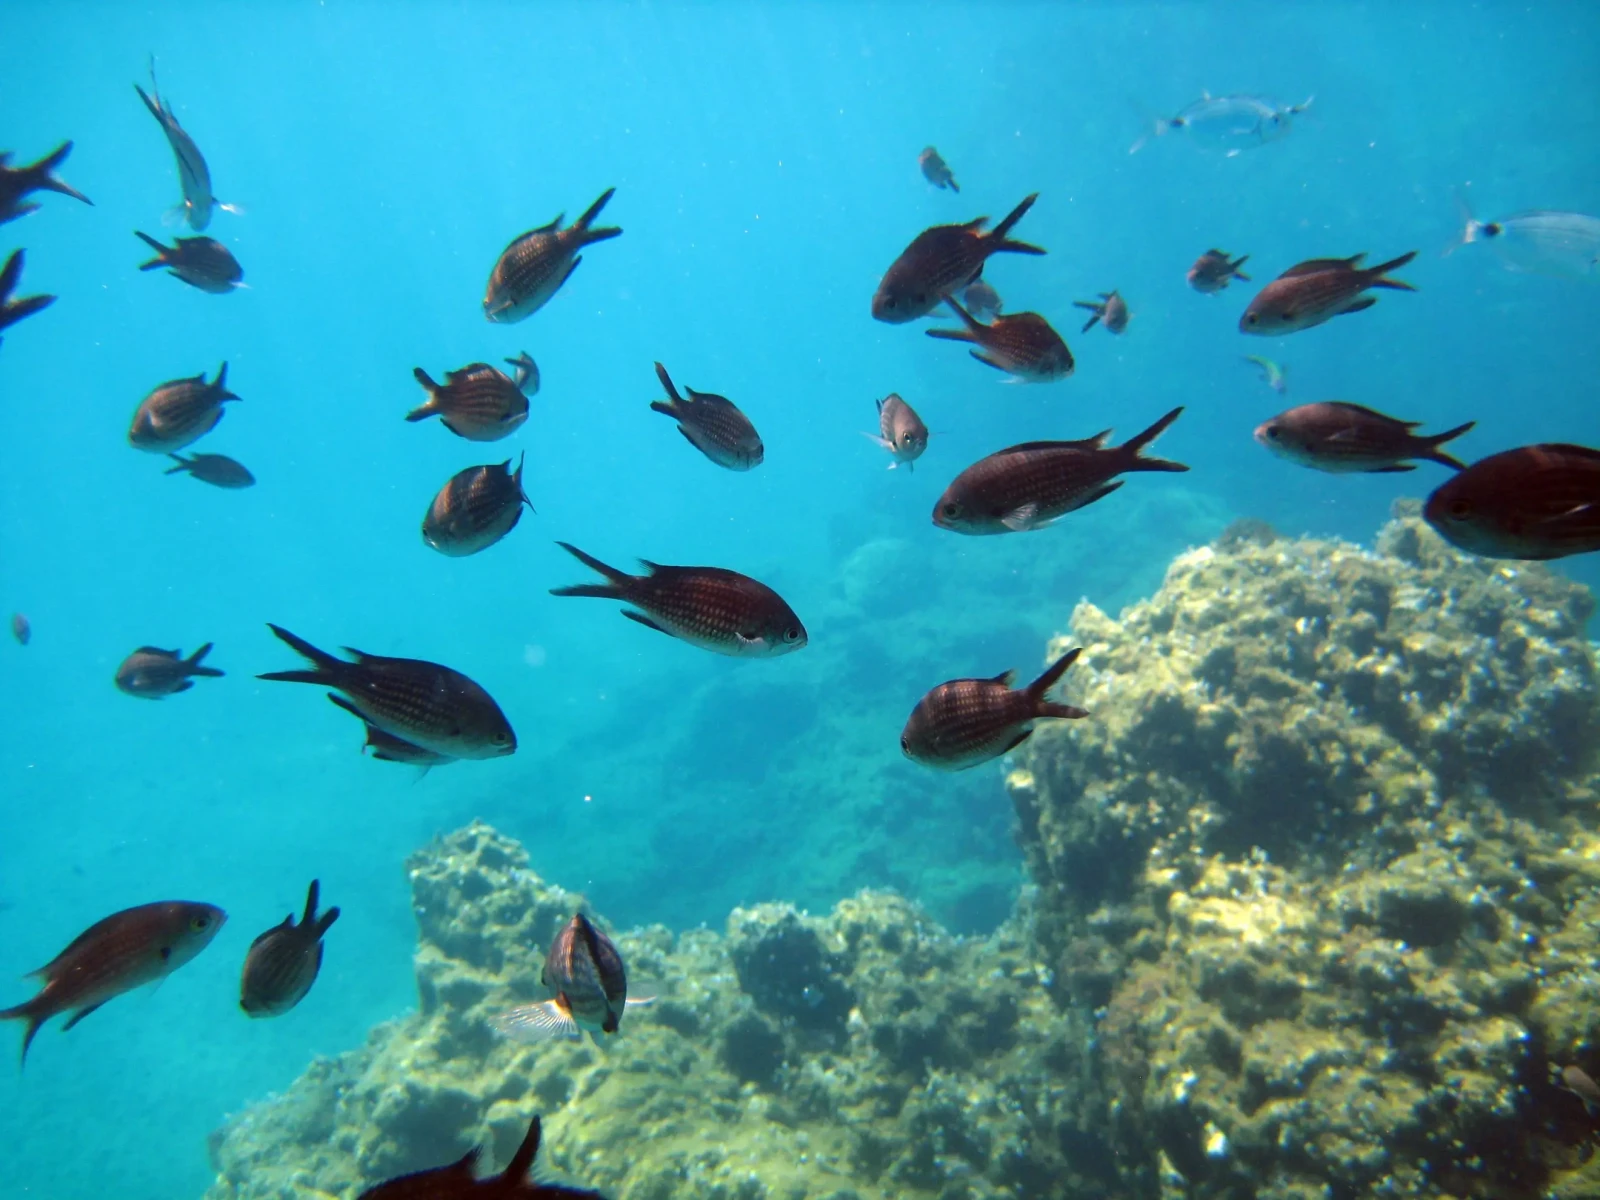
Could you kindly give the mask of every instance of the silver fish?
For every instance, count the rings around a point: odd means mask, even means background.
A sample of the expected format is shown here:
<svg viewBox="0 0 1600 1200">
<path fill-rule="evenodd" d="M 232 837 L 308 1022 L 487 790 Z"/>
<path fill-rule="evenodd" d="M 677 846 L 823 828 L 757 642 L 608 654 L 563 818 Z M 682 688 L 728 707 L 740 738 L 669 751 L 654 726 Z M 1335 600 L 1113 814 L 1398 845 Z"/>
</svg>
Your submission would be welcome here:
<svg viewBox="0 0 1600 1200">
<path fill-rule="evenodd" d="M 175 157 L 183 199 L 179 209 L 184 219 L 195 232 L 203 231 L 210 222 L 215 206 L 231 212 L 236 211 L 231 205 L 218 205 L 213 194 L 211 179 L 206 161 L 192 138 L 181 126 L 169 107 L 163 104 L 156 84 L 153 57 L 150 63 L 151 96 L 135 83 L 135 90 L 161 126 Z"/>
<path fill-rule="evenodd" d="M 888 469 L 904 464 L 910 472 L 914 470 L 914 461 L 925 452 L 929 436 L 928 429 L 914 410 L 895 392 L 877 401 L 881 433 L 865 435 L 888 451 L 894 460 Z"/>
<path fill-rule="evenodd" d="M 529 317 L 550 300 L 582 261 L 581 251 L 590 244 L 619 236 L 623 231 L 617 227 L 592 227 L 594 221 L 616 190 L 612 187 L 600 196 L 571 227 L 561 228 L 562 215 L 546 225 L 523 234 L 506 247 L 492 270 L 482 305 L 488 321 L 513 324 Z"/>
<path fill-rule="evenodd" d="M 995 288 L 980 277 L 967 286 L 963 294 L 964 305 L 974 318 L 981 320 L 1002 314 L 1003 301 Z"/>
<path fill-rule="evenodd" d="M 166 454 L 183 448 L 214 428 L 223 417 L 225 402 L 241 399 L 226 388 L 227 363 L 223 362 L 215 379 L 208 383 L 203 373 L 191 378 L 170 381 L 159 386 L 142 401 L 134 416 L 129 433 L 129 444 L 140 450 Z"/>
<path fill-rule="evenodd" d="M 1153 136 L 1158 138 L 1170 132 L 1184 132 L 1202 149 L 1219 151 L 1230 158 L 1244 151 L 1278 139 L 1290 132 L 1294 118 L 1304 113 L 1312 104 L 1314 96 L 1297 105 L 1283 106 L 1273 101 L 1250 95 L 1212 96 L 1205 92 L 1201 99 L 1188 105 L 1172 118 L 1154 118 L 1152 132 L 1139 138 L 1130 148 L 1129 154 L 1137 153 Z"/>
<path fill-rule="evenodd" d="M 1536 210 L 1517 213 L 1493 221 L 1479 222 L 1467 210 L 1461 245 L 1483 242 L 1491 245 L 1510 270 L 1590 281 L 1600 280 L 1600 218 L 1572 212 Z"/>
</svg>

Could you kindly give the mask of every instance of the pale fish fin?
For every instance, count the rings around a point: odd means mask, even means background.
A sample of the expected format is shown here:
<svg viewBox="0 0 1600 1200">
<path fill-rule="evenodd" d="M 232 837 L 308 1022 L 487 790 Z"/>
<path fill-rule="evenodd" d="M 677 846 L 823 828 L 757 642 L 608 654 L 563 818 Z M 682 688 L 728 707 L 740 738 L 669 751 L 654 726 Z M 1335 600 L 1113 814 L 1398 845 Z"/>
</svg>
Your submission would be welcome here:
<svg viewBox="0 0 1600 1200">
<path fill-rule="evenodd" d="M 861 435 L 867 438 L 886 450 L 893 450 L 894 446 L 890 441 L 878 435 L 862 431 Z"/>
<path fill-rule="evenodd" d="M 1051 522 L 1038 520 L 1038 504 L 1030 503 L 1019 507 L 1002 518 L 1002 525 L 1015 532 L 1028 531 L 1043 527 Z"/>
<path fill-rule="evenodd" d="M 164 228 L 172 229 L 185 225 L 188 218 L 188 209 L 186 204 L 181 203 L 164 211 L 161 221 Z"/>
<path fill-rule="evenodd" d="M 576 1022 L 555 1000 L 514 1008 L 491 1018 L 490 1023 L 496 1030 L 509 1039 L 526 1044 L 537 1044 L 554 1040 L 581 1041 L 581 1033 Z"/>
<path fill-rule="evenodd" d="M 638 1006 L 645 1006 L 653 1003 L 657 1000 L 658 996 L 650 995 L 652 996 L 632 997 L 627 998 L 625 1002 L 625 1008 L 630 1008 Z"/>
<path fill-rule="evenodd" d="M 215 206 L 220 209 L 233 215 L 240 216 L 247 215 L 247 210 L 243 205 L 236 203 L 219 203 Z"/>
</svg>

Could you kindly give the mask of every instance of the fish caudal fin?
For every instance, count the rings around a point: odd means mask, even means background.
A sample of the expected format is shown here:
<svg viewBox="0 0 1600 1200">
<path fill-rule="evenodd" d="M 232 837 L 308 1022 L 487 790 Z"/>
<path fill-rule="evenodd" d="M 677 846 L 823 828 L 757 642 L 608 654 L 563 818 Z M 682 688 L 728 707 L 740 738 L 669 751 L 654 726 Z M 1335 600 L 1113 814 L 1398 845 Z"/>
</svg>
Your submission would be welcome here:
<svg viewBox="0 0 1600 1200">
<path fill-rule="evenodd" d="M 619 227 L 606 227 L 592 228 L 593 223 L 617 190 L 613 187 L 606 190 L 577 220 L 572 228 L 582 233 L 582 245 L 617 237 L 624 231 Z"/>
<path fill-rule="evenodd" d="M 1156 440 L 1183 412 L 1184 408 L 1180 406 L 1170 411 L 1148 428 L 1124 443 L 1118 449 L 1127 452 L 1130 458 L 1123 470 L 1144 471 L 1184 472 L 1189 470 L 1188 466 L 1173 461 L 1142 456 L 1142 451 Z"/>
<path fill-rule="evenodd" d="M 1036 679 L 1026 689 L 1030 697 L 1034 701 L 1037 715 L 1080 718 L 1088 715 L 1086 711 L 1070 706 L 1058 704 L 1047 700 L 1046 695 L 1077 660 L 1083 651 L 1078 647 L 1068 651 L 1055 661 Z"/>
<path fill-rule="evenodd" d="M 618 599 L 625 597 L 627 584 L 632 581 L 633 577 L 603 562 L 568 543 L 558 541 L 557 544 L 584 564 L 607 579 L 607 584 L 590 584 L 550 589 L 550 594 L 558 596 L 573 596 Z"/>
<path fill-rule="evenodd" d="M 139 265 L 139 270 L 146 271 L 156 269 L 167 265 L 169 249 L 156 239 L 140 231 L 134 230 L 135 235 L 149 245 L 156 252 L 157 257 Z"/>
<path fill-rule="evenodd" d="M 682 399 L 663 364 L 658 361 L 654 363 L 654 369 L 659 381 L 670 397 L 673 405 L 681 404 Z M 652 402 L 651 406 L 653 410 L 671 415 L 675 415 L 671 406 L 658 402 Z"/>
<path fill-rule="evenodd" d="M 526 1044 L 536 1044 L 552 1040 L 579 1041 L 582 1035 L 576 1022 L 555 1000 L 514 1008 L 491 1018 L 489 1023 L 506 1038 Z"/>
<path fill-rule="evenodd" d="M 1426 446 L 1426 450 L 1419 452 L 1416 456 L 1460 471 L 1465 469 L 1465 464 L 1438 448 L 1443 444 L 1465 434 L 1475 427 L 1476 421 L 1469 421 L 1446 431 L 1420 439 Z"/>
<path fill-rule="evenodd" d="M 525 1182 L 536 1159 L 540 1145 L 542 1133 L 540 1115 L 533 1115 L 527 1134 L 512 1157 L 501 1177 L 503 1181 L 515 1185 Z"/>
<path fill-rule="evenodd" d="M 1038 193 L 1031 193 L 983 239 L 994 252 L 1004 251 L 1036 255 L 1048 253 L 1044 249 L 1027 243 L 1009 240 L 1007 235 L 1030 209 L 1038 198 Z"/>
<path fill-rule="evenodd" d="M 1368 269 L 1366 273 L 1369 277 L 1368 287 L 1379 287 L 1400 290 L 1417 291 L 1414 286 L 1402 281 L 1382 278 L 1390 271 L 1399 269 L 1410 263 L 1417 255 L 1417 251 L 1411 251 L 1396 258 Z"/>
<path fill-rule="evenodd" d="M 19 1068 L 25 1066 L 26 1058 L 32 1042 L 43 1022 L 46 1018 L 35 1007 L 40 997 L 36 996 L 23 1004 L 0 1011 L 0 1020 L 22 1020 L 26 1022 L 20 1054 Z"/>
<path fill-rule="evenodd" d="M 269 629 L 281 640 L 313 664 L 314 670 L 295 670 L 261 674 L 256 677 L 264 680 L 323 684 L 338 687 L 346 664 L 281 627 L 268 623 Z"/>
<path fill-rule="evenodd" d="M 53 175 L 53 171 L 63 162 L 73 149 L 73 144 L 70 140 L 65 142 L 49 155 L 28 167 L 27 170 L 33 178 L 29 181 L 34 188 L 56 192 L 75 198 L 93 207 L 93 201 Z"/>
<path fill-rule="evenodd" d="M 55 301 L 56 296 L 41 294 L 22 298 L 11 302 L 0 301 L 0 329 L 7 327 L 47 307 Z"/>
<path fill-rule="evenodd" d="M 190 657 L 184 660 L 188 674 L 206 677 L 223 677 L 225 673 L 222 670 L 201 665 L 203 659 L 213 648 L 213 643 L 208 642 L 199 647 Z"/>
</svg>

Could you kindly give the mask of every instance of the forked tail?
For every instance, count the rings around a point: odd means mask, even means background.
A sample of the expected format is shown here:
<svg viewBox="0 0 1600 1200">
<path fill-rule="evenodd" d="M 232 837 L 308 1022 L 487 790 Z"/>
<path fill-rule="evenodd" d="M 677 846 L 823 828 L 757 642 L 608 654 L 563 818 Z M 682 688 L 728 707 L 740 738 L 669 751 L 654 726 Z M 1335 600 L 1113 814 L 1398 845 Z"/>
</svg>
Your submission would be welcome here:
<svg viewBox="0 0 1600 1200">
<path fill-rule="evenodd" d="M 624 598 L 627 585 L 633 577 L 604 563 L 569 543 L 557 541 L 557 544 L 587 566 L 608 580 L 607 584 L 585 584 L 550 589 L 550 594 L 558 596 L 572 596 L 617 599 Z"/>
<path fill-rule="evenodd" d="M 1180 416 L 1185 409 L 1181 406 L 1170 411 L 1151 426 L 1122 445 L 1119 449 L 1127 453 L 1129 460 L 1122 470 L 1181 472 L 1189 471 L 1189 467 L 1178 462 L 1143 456 L 1142 451 L 1151 444 Z"/>
</svg>

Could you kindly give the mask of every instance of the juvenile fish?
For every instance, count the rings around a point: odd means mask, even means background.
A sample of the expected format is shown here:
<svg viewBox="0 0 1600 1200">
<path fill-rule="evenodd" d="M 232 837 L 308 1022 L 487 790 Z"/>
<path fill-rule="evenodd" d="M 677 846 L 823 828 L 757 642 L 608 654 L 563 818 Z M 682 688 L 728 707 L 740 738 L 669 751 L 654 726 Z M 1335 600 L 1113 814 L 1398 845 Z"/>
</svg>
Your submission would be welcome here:
<svg viewBox="0 0 1600 1200">
<path fill-rule="evenodd" d="M 1014 382 L 1041 383 L 1065 379 L 1074 372 L 1074 359 L 1066 343 L 1043 316 L 1032 312 L 998 315 L 987 325 L 979 322 L 951 296 L 945 300 L 966 327 L 960 330 L 930 329 L 925 331 L 929 337 L 974 343 L 981 348 L 969 351 L 974 359 L 1009 374 Z"/>
<path fill-rule="evenodd" d="M 227 363 L 223 362 L 214 381 L 207 382 L 203 373 L 191 378 L 170 381 L 159 386 L 144 399 L 136 411 L 129 431 L 129 442 L 134 448 L 155 453 L 170 453 L 185 447 L 213 429 L 222 418 L 226 402 L 241 399 L 226 388 Z"/>
<path fill-rule="evenodd" d="M 362 720 L 411 744 L 452 758 L 485 759 L 513 754 L 517 746 L 513 731 L 500 708 L 482 687 L 458 671 L 429 661 L 371 655 L 346 647 L 354 662 L 339 660 L 284 629 L 268 623 L 274 634 L 313 664 L 312 668 L 260 674 L 259 679 L 313 684 L 341 691 Z"/>
<path fill-rule="evenodd" d="M 430 546 L 446 556 L 460 557 L 478 553 L 506 536 L 518 523 L 524 505 L 533 508 L 522 487 L 523 462 L 512 473 L 509 459 L 501 464 L 470 467 L 454 475 L 434 498 L 422 523 L 422 538 Z"/>
<path fill-rule="evenodd" d="M 1513 214 L 1495 221 L 1479 222 L 1467 213 L 1462 245 L 1484 242 L 1490 243 L 1508 269 L 1590 281 L 1600 280 L 1600 218 L 1578 213 L 1546 210 L 1536 210 Z"/>
<path fill-rule="evenodd" d="M 475 1171 L 482 1149 L 476 1147 L 454 1163 L 397 1177 L 362 1192 L 356 1200 L 606 1200 L 598 1191 L 529 1181 L 528 1176 L 533 1166 L 541 1142 L 541 1122 L 537 1114 L 532 1120 L 528 1133 L 502 1174 L 478 1179 Z"/>
<path fill-rule="evenodd" d="M 171 901 L 143 905 L 120 911 L 92 925 L 48 964 L 33 974 L 45 981 L 40 991 L 25 1003 L 0 1012 L 0 1018 L 26 1021 L 21 1054 L 24 1065 L 29 1047 L 41 1025 L 58 1014 L 72 1013 L 62 1030 L 68 1030 L 106 1002 L 141 985 L 160 980 L 190 961 L 210 943 L 227 918 L 221 909 L 206 903 Z"/>
<path fill-rule="evenodd" d="M 224 671 L 200 664 L 214 646 L 206 642 L 188 658 L 182 658 L 180 650 L 165 650 L 145 645 L 132 653 L 120 664 L 115 676 L 116 687 L 130 696 L 155 700 L 193 688 L 193 677 L 224 677 Z"/>
<path fill-rule="evenodd" d="M 514 382 L 517 388 L 530 398 L 539 392 L 541 384 L 541 376 L 536 363 L 527 352 L 523 350 L 516 358 L 508 358 L 503 361 L 515 368 Z"/>
<path fill-rule="evenodd" d="M 807 632 L 789 605 L 772 589 L 744 575 L 720 568 L 665 566 L 642 560 L 649 573 L 635 577 L 609 566 L 564 541 L 556 543 L 609 582 L 551 589 L 551 595 L 618 599 L 641 611 L 624 610 L 622 615 L 638 623 L 716 653 L 741 657 L 773 657 L 797 650 L 807 645 Z"/>
<path fill-rule="evenodd" d="M 10 622 L 10 627 L 13 638 L 19 645 L 24 646 L 28 645 L 32 636 L 31 624 L 26 616 L 19 612 L 12 615 Z"/>
<path fill-rule="evenodd" d="M 56 296 L 41 294 L 10 299 L 18 283 L 24 263 L 24 251 L 19 249 L 14 251 L 0 270 L 0 331 L 46 308 L 56 300 Z"/>
<path fill-rule="evenodd" d="M 1076 301 L 1073 306 L 1088 310 L 1093 314 L 1082 328 L 1082 332 L 1086 332 L 1098 323 L 1103 323 L 1108 332 L 1118 336 L 1125 331 L 1131 315 L 1124 301 L 1116 290 L 1110 293 L 1098 293 L 1099 301 Z"/>
<path fill-rule="evenodd" d="M 1438 447 L 1470 431 L 1476 423 L 1470 421 L 1439 434 L 1423 436 L 1413 432 L 1419 423 L 1402 421 L 1363 406 L 1344 402 L 1330 401 L 1297 406 L 1263 423 L 1255 431 L 1256 440 L 1271 452 L 1289 461 L 1331 473 L 1391 473 L 1415 470 L 1414 458 L 1435 462 L 1458 471 L 1465 465 Z"/>
<path fill-rule="evenodd" d="M 1273 336 L 1309 329 L 1337 316 L 1362 311 L 1376 303 L 1376 298 L 1361 294 L 1370 288 L 1416 291 L 1412 285 L 1385 277 L 1389 271 L 1401 268 L 1416 258 L 1415 250 L 1372 268 L 1361 267 L 1364 252 L 1345 259 L 1313 259 L 1295 265 L 1267 285 L 1252 300 L 1238 323 L 1242 333 Z"/>
<path fill-rule="evenodd" d="M 290 1011 L 304 998 L 317 978 L 323 959 L 323 936 L 340 915 L 340 909 L 335 906 L 318 915 L 319 881 L 313 880 L 309 886 L 303 918 L 297 926 L 292 913 L 282 923 L 257 936 L 248 951 L 241 976 L 241 1008 L 252 1018 L 274 1017 Z"/>
<path fill-rule="evenodd" d="M 1248 254 L 1231 261 L 1227 252 L 1210 248 L 1198 258 L 1189 270 L 1186 277 L 1191 287 L 1199 293 L 1213 295 L 1218 294 L 1226 288 L 1231 280 L 1236 279 L 1249 282 L 1251 278 L 1238 269 L 1248 260 Z"/>
<path fill-rule="evenodd" d="M 1548 560 L 1600 550 L 1600 450 L 1572 444 L 1544 443 L 1505 451 L 1480 460 L 1446 481 L 1429 496 L 1424 507 L 1424 518 L 1445 539 L 1462 550 L 1485 557 L 1526 560 Z"/>
<path fill-rule="evenodd" d="M 1068 651 L 1027 688 L 1013 688 L 1016 672 L 1011 669 L 992 679 L 957 679 L 936 686 L 919 701 L 905 725 L 901 739 L 902 752 L 914 761 L 940 770 L 957 771 L 980 765 L 1013 750 L 1031 735 L 1036 721 L 1042 718 L 1082 719 L 1089 715 L 1085 710 L 1048 700 L 1047 693 L 1081 654 L 1081 648 Z"/>
<path fill-rule="evenodd" d="M 40 207 L 38 203 L 25 200 L 28 195 L 37 191 L 52 191 L 72 197 L 92 206 L 91 200 L 56 177 L 53 172 L 71 152 L 74 143 L 66 141 L 50 154 L 31 164 L 18 167 L 8 166 L 12 152 L 0 152 L 0 224 L 4 224 L 28 214 Z"/>
<path fill-rule="evenodd" d="M 212 454 L 197 453 L 187 458 L 179 454 L 168 454 L 177 464 L 163 472 L 167 475 L 187 472 L 197 479 L 217 487 L 227 489 L 241 489 L 253 486 L 256 480 L 245 466 L 227 456 Z"/>
<path fill-rule="evenodd" d="M 981 217 L 963 225 L 934 226 L 920 233 L 890 266 L 872 299 L 872 317 L 888 323 L 906 323 L 917 319 L 932 311 L 947 296 L 960 291 L 979 278 L 990 255 L 1004 251 L 1042 256 L 1046 251 L 1033 245 L 1009 239 L 1009 233 L 1035 203 L 1038 193 L 1030 194 L 992 231 L 984 232 L 988 217 Z"/>
<path fill-rule="evenodd" d="M 614 942 L 579 912 L 557 934 L 550 946 L 540 978 L 541 985 L 554 994 L 553 1000 L 516 1008 L 492 1018 L 493 1025 L 504 1035 L 525 1043 L 551 1039 L 580 1040 L 585 1031 L 598 1043 L 598 1033 L 616 1034 L 627 1006 L 649 1003 L 647 998 L 628 1000 L 626 969 Z"/>
<path fill-rule="evenodd" d="M 352 703 L 339 694 L 330 692 L 327 696 L 331 703 L 362 720 L 366 735 L 363 750 L 371 750 L 374 760 L 418 766 L 423 776 L 433 767 L 457 761 L 454 757 L 424 749 L 386 732 L 369 723 Z"/>
<path fill-rule="evenodd" d="M 991 455 L 968 467 L 950 484 L 934 508 L 933 521 L 937 526 L 968 535 L 1000 534 L 1041 529 L 1064 514 L 1094 503 L 1122 486 L 1123 481 L 1114 477 L 1130 471 L 1184 472 L 1190 468 L 1177 462 L 1143 456 L 1142 452 L 1183 413 L 1182 407 L 1172 410 L 1146 430 L 1119 446 L 1104 446 L 1111 430 L 1078 441 L 1042 441 L 1019 444 Z"/>
<path fill-rule="evenodd" d="M 1201 148 L 1220 152 L 1232 158 L 1247 150 L 1278 139 L 1290 132 L 1294 118 L 1303 113 L 1311 106 L 1314 96 L 1297 105 L 1283 106 L 1273 101 L 1250 95 L 1212 96 L 1205 92 L 1201 99 L 1188 105 L 1173 118 L 1154 118 L 1151 133 L 1138 139 L 1130 148 L 1129 154 L 1136 153 L 1153 136 L 1158 138 L 1170 132 L 1184 132 Z"/>
<path fill-rule="evenodd" d="M 499 440 L 511 434 L 527 420 L 529 409 L 527 397 L 517 382 L 493 366 L 480 362 L 446 373 L 446 384 L 439 385 L 420 367 L 414 369 L 414 378 L 430 393 L 427 402 L 405 415 L 408 422 L 418 422 L 438 414 L 445 428 L 468 440 L 486 442 Z M 525 374 L 519 366 L 519 375 Z"/>
<path fill-rule="evenodd" d="M 922 455 L 926 448 L 929 435 L 927 428 L 915 411 L 897 394 L 893 393 L 877 402 L 881 433 L 865 435 L 889 451 L 894 460 L 888 469 L 904 464 L 910 471 L 914 470 L 914 461 Z"/>
<path fill-rule="evenodd" d="M 174 154 L 183 198 L 178 210 L 191 228 L 197 232 L 204 230 L 210 222 L 214 207 L 221 207 L 226 211 L 238 211 L 229 205 L 218 205 L 213 194 L 208 166 L 198 147 L 168 107 L 163 104 L 156 83 L 152 58 L 150 69 L 153 99 L 136 83 L 134 88 L 152 115 L 160 124 Z"/>
<path fill-rule="evenodd" d="M 674 418 L 682 435 L 713 462 L 730 470 L 747 471 L 762 463 L 765 454 L 762 440 L 748 417 L 732 402 L 723 396 L 687 389 L 687 397 L 680 395 L 662 364 L 658 361 L 654 366 L 658 378 L 670 397 L 668 401 L 652 401 L 651 410 Z"/>
<path fill-rule="evenodd" d="M 934 146 L 928 146 L 919 155 L 918 161 L 922 174 L 927 181 L 937 187 L 959 193 L 960 189 L 950 168 Z"/>
<path fill-rule="evenodd" d="M 1284 394 L 1286 390 L 1286 369 L 1279 364 L 1265 356 L 1244 356 L 1244 360 L 1258 367 L 1261 381 L 1277 394 Z"/>
<path fill-rule="evenodd" d="M 561 230 L 562 216 L 515 239 L 503 252 L 491 272 L 483 305 L 488 321 L 511 324 L 527 318 L 548 302 L 582 262 L 581 251 L 588 245 L 619 236 L 624 231 L 617 227 L 592 227 L 595 220 L 616 190 L 611 187 L 571 226 Z"/>
<path fill-rule="evenodd" d="M 974 318 L 981 320 L 1000 314 L 1003 306 L 1001 296 L 988 282 L 980 278 L 967 286 L 963 294 L 964 305 Z"/>
<path fill-rule="evenodd" d="M 138 270 L 148 271 L 166 267 L 171 275 L 200 290 L 213 294 L 226 294 L 242 286 L 242 268 L 227 247 L 211 237 L 176 238 L 174 246 L 168 247 L 149 235 L 135 230 L 136 235 L 156 251 L 157 257 L 141 264 Z"/>
</svg>

